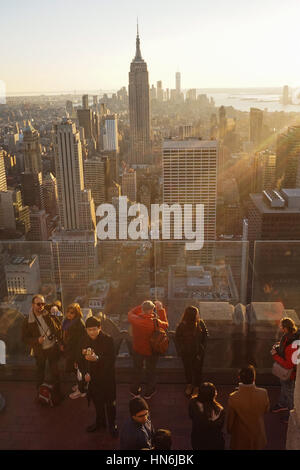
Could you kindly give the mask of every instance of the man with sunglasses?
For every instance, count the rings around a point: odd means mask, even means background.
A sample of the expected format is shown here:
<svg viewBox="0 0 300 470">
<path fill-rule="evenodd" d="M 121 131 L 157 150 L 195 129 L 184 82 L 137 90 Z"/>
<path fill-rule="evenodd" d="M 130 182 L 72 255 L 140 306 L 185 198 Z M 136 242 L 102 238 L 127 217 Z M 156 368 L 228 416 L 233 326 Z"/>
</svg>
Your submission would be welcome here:
<svg viewBox="0 0 300 470">
<path fill-rule="evenodd" d="M 142 397 L 135 397 L 130 400 L 129 405 L 130 416 L 123 426 L 120 438 L 120 450 L 133 450 L 152 449 L 152 441 L 154 434 L 154 429 L 150 417 L 148 404 Z"/>
<path fill-rule="evenodd" d="M 23 325 L 22 336 L 24 343 L 30 347 L 36 361 L 36 366 L 37 390 L 44 381 L 45 377 L 46 364 L 48 360 L 51 375 L 51 379 L 56 395 L 60 397 L 60 381 L 58 363 L 60 355 L 58 342 L 61 338 L 61 331 L 57 323 L 52 318 L 49 313 L 44 309 L 45 305 L 45 301 L 43 296 L 38 294 L 32 298 L 32 306 L 28 316 L 24 321 Z"/>
</svg>

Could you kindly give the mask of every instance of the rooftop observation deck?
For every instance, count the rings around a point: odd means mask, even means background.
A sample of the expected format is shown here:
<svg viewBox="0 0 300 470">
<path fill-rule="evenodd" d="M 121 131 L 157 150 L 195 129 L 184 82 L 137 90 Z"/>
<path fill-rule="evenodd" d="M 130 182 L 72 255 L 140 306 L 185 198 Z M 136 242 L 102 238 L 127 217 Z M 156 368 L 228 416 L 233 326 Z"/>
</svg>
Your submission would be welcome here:
<svg viewBox="0 0 300 470">
<path fill-rule="evenodd" d="M 42 407 L 34 402 L 35 392 L 35 386 L 33 382 L 0 382 L 0 392 L 6 397 L 6 408 L 0 414 L 0 450 L 118 450 L 120 440 L 111 438 L 108 432 L 102 430 L 91 434 L 86 432 L 85 428 L 93 422 L 94 416 L 93 404 L 89 408 L 85 397 L 74 400 L 67 398 L 58 406 L 52 409 Z M 149 400 L 149 404 L 153 423 L 156 428 L 167 428 L 172 431 L 173 441 L 173 450 L 187 450 L 191 449 L 190 439 L 191 421 L 188 416 L 188 399 L 183 395 L 184 385 L 180 384 L 158 384 L 157 393 Z M 268 413 L 265 419 L 268 442 L 267 450 L 284 450 L 287 430 L 287 424 L 283 423 L 284 413 L 275 414 Z M 120 428 L 128 416 L 128 402 L 130 397 L 128 384 L 118 384 L 117 389 L 117 421 Z M 218 386 L 218 400 L 226 408 L 228 396 L 236 386 Z M 267 387 L 269 394 L 271 405 L 275 404 L 279 391 L 279 387 Z M 70 393 L 70 383 L 63 383 L 63 392 Z M 226 447 L 228 450 L 229 437 L 225 432 Z"/>
</svg>

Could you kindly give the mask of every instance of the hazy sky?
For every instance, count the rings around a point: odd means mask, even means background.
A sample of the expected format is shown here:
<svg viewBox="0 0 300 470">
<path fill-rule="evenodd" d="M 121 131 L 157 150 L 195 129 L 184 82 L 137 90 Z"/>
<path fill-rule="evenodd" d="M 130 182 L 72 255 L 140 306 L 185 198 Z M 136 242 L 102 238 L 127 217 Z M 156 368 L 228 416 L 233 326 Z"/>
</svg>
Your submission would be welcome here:
<svg viewBox="0 0 300 470">
<path fill-rule="evenodd" d="M 182 72 L 182 88 L 283 86 L 300 86 L 299 26 L 300 10 L 300 0 L 104 0 L 15 0 L 9 3 L 1 0 L 0 55 L 0 79 L 5 82 L 8 93 L 15 92 L 115 89 L 128 84 L 129 65 L 135 53 L 136 17 L 139 18 L 142 55 L 148 65 L 150 85 L 158 80 L 163 80 L 163 87 L 175 88 L 175 71 Z"/>
</svg>

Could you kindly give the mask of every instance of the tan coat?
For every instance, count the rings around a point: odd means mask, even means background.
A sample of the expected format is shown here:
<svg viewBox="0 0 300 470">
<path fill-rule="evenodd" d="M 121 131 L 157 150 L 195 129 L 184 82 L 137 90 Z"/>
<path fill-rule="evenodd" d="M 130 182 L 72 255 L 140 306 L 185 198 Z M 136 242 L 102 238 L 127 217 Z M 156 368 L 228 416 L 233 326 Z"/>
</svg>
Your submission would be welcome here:
<svg viewBox="0 0 300 470">
<path fill-rule="evenodd" d="M 259 450 L 265 448 L 267 442 L 264 421 L 264 414 L 269 411 L 269 402 L 268 393 L 266 389 L 256 387 L 255 384 L 248 385 L 240 384 L 238 390 L 230 394 L 228 402 L 227 432 L 231 435 L 230 448 L 234 450 Z"/>
</svg>

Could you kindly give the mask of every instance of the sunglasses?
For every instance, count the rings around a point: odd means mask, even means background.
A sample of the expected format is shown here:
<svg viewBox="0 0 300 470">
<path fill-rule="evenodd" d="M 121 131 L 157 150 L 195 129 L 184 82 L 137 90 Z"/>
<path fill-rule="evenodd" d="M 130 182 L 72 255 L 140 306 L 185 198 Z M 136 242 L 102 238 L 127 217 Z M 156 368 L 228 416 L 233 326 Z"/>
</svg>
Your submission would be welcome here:
<svg viewBox="0 0 300 470">
<path fill-rule="evenodd" d="M 46 304 L 44 303 L 40 302 L 38 302 L 40 303 L 35 303 L 35 305 L 40 306 L 38 307 L 43 306 Z"/>
</svg>

